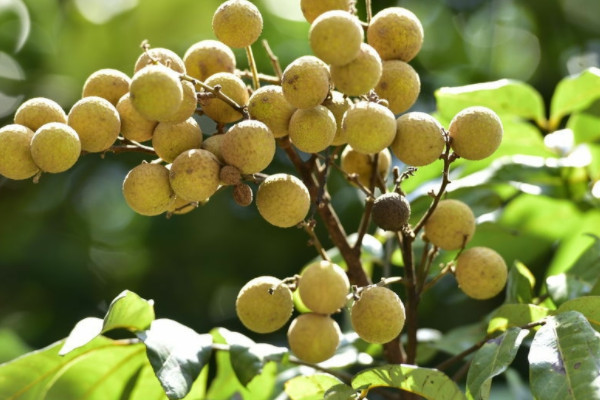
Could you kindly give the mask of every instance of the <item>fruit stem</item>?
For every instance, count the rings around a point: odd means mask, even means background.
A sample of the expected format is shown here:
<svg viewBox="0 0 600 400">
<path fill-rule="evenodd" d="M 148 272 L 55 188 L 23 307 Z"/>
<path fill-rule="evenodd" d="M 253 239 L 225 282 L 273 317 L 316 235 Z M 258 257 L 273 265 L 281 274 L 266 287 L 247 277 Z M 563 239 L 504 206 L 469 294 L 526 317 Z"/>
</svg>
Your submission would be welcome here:
<svg viewBox="0 0 600 400">
<path fill-rule="evenodd" d="M 317 251 L 322 258 L 326 261 L 331 261 L 331 260 L 325 249 L 323 247 L 319 239 L 314 230 L 317 222 L 313 219 L 309 219 L 311 220 L 301 222 L 300 225 L 310 237 L 309 244 L 313 246 Z"/>
<path fill-rule="evenodd" d="M 259 81 L 265 82 L 271 84 L 279 85 L 281 83 L 280 79 L 275 76 L 265 74 L 261 73 L 258 73 L 258 77 Z M 253 76 L 251 71 L 247 70 L 236 70 L 236 75 L 237 75 L 242 78 L 252 78 Z"/>
<path fill-rule="evenodd" d="M 417 331 L 418 327 L 417 312 L 420 298 L 417 289 L 413 250 L 412 245 L 414 241 L 414 236 L 410 230 L 403 230 L 396 235 L 401 247 L 404 266 L 405 280 L 407 296 L 406 307 L 406 322 L 407 336 L 406 363 L 411 364 L 415 364 L 417 351 Z"/>
<path fill-rule="evenodd" d="M 278 80 L 277 84 L 280 84 L 282 79 L 283 74 L 280 63 L 279 62 L 279 58 L 275 55 L 266 39 L 262 39 L 262 44 L 265 49 L 273 67 L 276 76 L 277 76 Z"/>
<path fill-rule="evenodd" d="M 365 0 L 366 14 L 366 20 L 368 24 L 370 24 L 372 17 L 372 7 L 371 0 Z"/>
<path fill-rule="evenodd" d="M 212 87 L 197 79 L 190 76 L 186 74 L 180 74 L 180 79 L 185 80 L 191 82 L 195 86 L 199 86 L 203 89 L 226 103 L 231 107 L 243 115 L 244 119 L 249 119 L 249 115 L 246 107 L 243 107 L 238 104 L 232 99 L 221 91 L 221 87 L 218 85 Z"/>
<path fill-rule="evenodd" d="M 259 88 L 260 86 L 259 78 L 255 60 L 251 46 L 247 46 L 246 49 L 246 53 L 251 73 L 252 73 L 253 89 L 255 90 Z"/>
</svg>

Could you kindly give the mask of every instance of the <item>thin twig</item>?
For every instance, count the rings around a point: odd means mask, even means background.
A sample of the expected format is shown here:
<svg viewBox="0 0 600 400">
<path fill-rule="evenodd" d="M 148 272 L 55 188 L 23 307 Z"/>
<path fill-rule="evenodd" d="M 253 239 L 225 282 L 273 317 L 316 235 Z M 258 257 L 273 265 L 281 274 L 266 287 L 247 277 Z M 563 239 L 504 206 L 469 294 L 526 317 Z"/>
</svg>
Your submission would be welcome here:
<svg viewBox="0 0 600 400">
<path fill-rule="evenodd" d="M 313 246 L 317 251 L 322 258 L 326 261 L 331 261 L 331 260 L 325 249 L 323 247 L 319 239 L 314 230 L 317 222 L 313 219 L 309 219 L 311 220 L 301 222 L 301 226 L 310 237 L 309 244 Z"/>
<path fill-rule="evenodd" d="M 237 102 L 222 92 L 220 85 L 216 85 L 212 87 L 197 79 L 186 74 L 180 74 L 180 79 L 188 81 L 195 85 L 200 87 L 206 91 L 211 93 L 217 98 L 223 101 L 235 110 L 239 112 L 245 119 L 249 119 L 249 116 L 247 108 L 238 104 Z"/>
<path fill-rule="evenodd" d="M 254 90 L 259 89 L 260 85 L 256 64 L 251 46 L 247 46 L 246 49 L 246 53 L 250 69 L 252 75 L 253 87 Z"/>
<path fill-rule="evenodd" d="M 278 84 L 280 84 L 283 76 L 282 70 L 279 62 L 279 58 L 275 55 L 266 39 L 262 39 L 262 44 L 265 49 L 273 67 L 275 73 L 279 81 Z"/>
</svg>

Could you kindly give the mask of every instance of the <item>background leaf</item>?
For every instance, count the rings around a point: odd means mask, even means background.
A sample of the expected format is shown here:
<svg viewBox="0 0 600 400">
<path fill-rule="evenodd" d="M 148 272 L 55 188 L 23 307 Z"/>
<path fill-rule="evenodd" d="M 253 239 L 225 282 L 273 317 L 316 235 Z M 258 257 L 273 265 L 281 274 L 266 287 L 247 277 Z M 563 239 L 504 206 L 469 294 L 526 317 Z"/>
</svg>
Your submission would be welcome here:
<svg viewBox="0 0 600 400">
<path fill-rule="evenodd" d="M 238 379 L 242 385 L 246 386 L 253 378 L 261 373 L 264 366 L 268 361 L 281 361 L 284 355 L 288 354 L 288 349 L 284 347 L 279 347 L 264 343 L 254 344 L 247 346 L 248 345 L 231 344 L 229 351 L 232 367 Z"/>
<path fill-rule="evenodd" d="M 507 282 L 506 295 L 505 303 L 530 303 L 533 297 L 533 293 L 532 292 L 535 285 L 535 278 L 529 269 L 522 263 L 517 260 L 509 271 Z"/>
<path fill-rule="evenodd" d="M 295 377 L 287 381 L 284 386 L 285 392 L 290 398 L 292 400 L 321 400 L 325 398 L 325 393 L 331 388 L 342 383 L 339 379 L 329 374 L 318 373 L 316 374 L 306 376 L 302 375 Z"/>
<path fill-rule="evenodd" d="M 498 331 L 505 331 L 512 327 L 518 327 L 523 326 L 532 322 L 540 321 L 548 315 L 550 311 L 544 307 L 531 304 L 504 304 L 492 313 L 491 319 L 488 325 L 487 332 L 492 333 Z"/>
<path fill-rule="evenodd" d="M 600 98 L 600 68 L 592 67 L 574 76 L 564 78 L 558 83 L 551 101 L 550 114 L 550 122 L 551 130 L 556 129 L 562 118 L 567 115 L 575 111 L 579 111 L 585 109 L 597 99 Z"/>
<path fill-rule="evenodd" d="M 562 304 L 556 311 L 558 313 L 569 311 L 577 311 L 584 315 L 587 320 L 596 331 L 600 331 L 600 296 L 586 296 L 570 300 Z"/>
</svg>

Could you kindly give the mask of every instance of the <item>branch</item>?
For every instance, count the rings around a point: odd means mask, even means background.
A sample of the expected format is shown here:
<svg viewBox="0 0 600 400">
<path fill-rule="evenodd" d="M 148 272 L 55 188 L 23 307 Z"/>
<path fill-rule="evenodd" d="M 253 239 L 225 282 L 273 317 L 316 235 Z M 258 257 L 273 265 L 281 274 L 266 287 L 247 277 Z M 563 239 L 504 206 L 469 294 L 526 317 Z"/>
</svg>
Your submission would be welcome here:
<svg viewBox="0 0 600 400">
<path fill-rule="evenodd" d="M 240 105 L 228 96 L 222 92 L 220 85 L 216 85 L 212 87 L 197 79 L 190 76 L 186 74 L 180 74 L 180 79 L 185 80 L 190 82 L 196 86 L 199 86 L 207 92 L 211 93 L 213 95 L 217 98 L 223 101 L 235 110 L 242 114 L 244 119 L 249 119 L 249 115 L 246 107 Z"/>
</svg>

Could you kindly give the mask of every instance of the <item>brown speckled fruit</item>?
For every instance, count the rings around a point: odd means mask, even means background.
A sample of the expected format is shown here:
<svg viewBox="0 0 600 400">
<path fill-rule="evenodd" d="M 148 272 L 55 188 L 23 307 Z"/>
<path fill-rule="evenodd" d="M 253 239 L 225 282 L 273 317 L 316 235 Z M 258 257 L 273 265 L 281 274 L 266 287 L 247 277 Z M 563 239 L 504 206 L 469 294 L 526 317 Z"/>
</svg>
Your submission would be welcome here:
<svg viewBox="0 0 600 400">
<path fill-rule="evenodd" d="M 91 74 L 87 79 L 84 84 L 82 92 L 82 97 L 95 96 L 101 97 L 109 101 L 111 104 L 116 105 L 120 98 L 128 92 L 131 80 L 129 76 L 119 70 L 111 69 L 101 69 Z"/>
<path fill-rule="evenodd" d="M 366 43 L 362 43 L 358 56 L 350 62 L 346 64 L 337 66 L 332 65 L 330 70 L 331 78 L 336 89 L 349 96 L 358 96 L 365 95 L 377 85 L 382 73 L 382 63 L 380 58 L 376 51 Z"/>
<path fill-rule="evenodd" d="M 178 155 L 187 150 L 200 148 L 203 139 L 200 127 L 193 117 L 189 117 L 186 121 L 178 123 L 172 123 L 162 122 L 157 125 L 154 131 L 152 139 L 152 146 L 160 158 L 167 162 L 172 162 Z"/>
<path fill-rule="evenodd" d="M 82 150 L 89 152 L 100 152 L 106 150 L 114 143 L 118 136 L 121 129 L 121 123 L 118 111 L 109 101 L 103 98 L 95 96 L 90 96 L 83 98 L 75 103 L 69 112 L 68 117 L 68 125 L 75 129 L 80 139 Z"/>
<path fill-rule="evenodd" d="M 16 111 L 14 118 L 14 123 L 25 126 L 35 132 L 38 128 L 47 123 L 52 122 L 56 122 L 67 123 L 67 117 L 65 111 L 54 101 L 50 99 L 41 97 L 37 97 L 28 100 L 21 104 Z"/>
<path fill-rule="evenodd" d="M 332 10 L 322 14 L 313 21 L 309 33 L 309 40 L 311 48 L 316 56 L 328 64 L 333 65 L 343 65 L 348 63 L 358 56 L 364 37 L 363 29 L 357 17 L 345 11 L 339 10 Z"/>
<path fill-rule="evenodd" d="M 218 160 L 211 152 L 201 149 L 192 149 L 184 152 L 177 156 L 173 162 L 171 167 L 169 176 L 172 189 L 177 195 L 190 201 L 201 202 L 206 200 L 215 193 L 219 185 L 219 174 L 220 166 Z"/>
<path fill-rule="evenodd" d="M 505 286 L 507 281 L 507 266 L 502 256 L 492 249 L 485 247 L 473 247 L 462 252 L 456 262 L 455 275 L 460 289 L 468 296 L 472 298 L 482 300 L 491 298 L 500 293 Z"/>
<path fill-rule="evenodd" d="M 181 81 L 183 93 L 182 101 L 177 111 L 168 118 L 161 122 L 178 123 L 183 122 L 193 115 L 197 108 L 198 103 L 197 98 L 197 93 L 193 83 L 187 81 Z"/>
<path fill-rule="evenodd" d="M 451 143 L 452 149 L 460 156 L 469 160 L 481 160 L 493 154 L 500 145 L 502 140 L 503 132 L 503 128 L 501 120 L 495 112 L 488 108 L 480 106 L 474 106 L 465 109 L 455 115 L 450 124 L 448 131 L 452 140 Z"/>
<path fill-rule="evenodd" d="M 373 205 L 372 214 L 373 222 L 382 229 L 392 231 L 400 231 L 408 222 L 411 212 L 410 204 L 405 197 L 395 192 L 387 193 L 377 197 Z"/>
<path fill-rule="evenodd" d="M 420 79 L 418 73 L 408 64 L 399 60 L 389 60 L 382 63 L 382 75 L 374 90 L 380 98 L 388 101 L 388 106 L 394 114 L 399 114 L 409 109 L 416 101 L 420 92 Z"/>
<path fill-rule="evenodd" d="M 186 73 L 184 62 L 176 53 L 169 49 L 163 48 L 150 48 L 147 52 L 143 52 L 136 61 L 134 68 L 134 73 L 136 73 L 143 68 L 150 65 L 154 65 L 154 60 L 165 66 L 167 66 L 174 71 L 180 73 Z"/>
<path fill-rule="evenodd" d="M 400 7 L 391 7 L 382 10 L 375 15 L 371 21 L 367 33 L 367 42 L 377 50 L 383 60 L 396 59 L 402 60 L 407 62 L 414 58 L 420 50 L 423 42 L 423 28 L 419 19 L 410 10 Z"/>
<path fill-rule="evenodd" d="M 360 337 L 367 342 L 381 344 L 389 342 L 397 337 L 400 333 L 404 325 L 405 319 L 405 309 L 401 300 L 396 293 L 386 287 L 376 286 L 371 286 L 366 288 L 360 293 L 360 297 L 353 305 L 351 309 L 351 320 L 353 328 Z"/>
<path fill-rule="evenodd" d="M 342 121 L 344 113 L 351 107 L 352 103 L 350 98 L 346 97 L 341 93 L 337 91 L 332 91 L 331 96 L 326 99 L 322 104 L 329 109 L 335 117 L 336 123 L 336 133 L 332 142 L 331 145 L 336 146 L 342 145 L 347 142 L 342 128 Z"/>
<path fill-rule="evenodd" d="M 361 153 L 356 151 L 349 145 L 344 148 L 341 157 L 341 169 L 348 174 L 357 174 L 358 180 L 365 187 L 369 188 L 373 169 L 372 155 Z M 377 172 L 379 177 L 384 181 L 390 171 L 391 161 L 391 152 L 386 148 L 378 153 Z"/>
<path fill-rule="evenodd" d="M 218 39 L 225 44 L 233 48 L 241 48 L 248 47 L 256 41 L 262 32 L 263 24 L 263 20 L 260 12 L 256 6 L 247 0 L 228 0 L 220 5 L 214 13 L 212 21 L 212 29 Z"/>
<path fill-rule="evenodd" d="M 235 71 L 236 63 L 235 55 L 231 49 L 222 42 L 208 39 L 197 42 L 188 48 L 183 58 L 188 75 L 203 81 L 212 75 L 219 72 L 227 72 L 232 73 Z"/>
<path fill-rule="evenodd" d="M 168 210 L 174 196 L 169 183 L 169 171 L 165 166 L 158 164 L 143 163 L 130 170 L 124 180 L 122 188 L 123 194 L 126 201 L 130 208 L 139 214 L 149 216 L 159 215 Z"/>
<path fill-rule="evenodd" d="M 127 93 L 118 101 L 116 108 L 119 114 L 121 125 L 121 132 L 122 136 L 129 140 L 140 142 L 148 141 L 152 138 L 153 132 L 158 123 L 157 121 L 152 121 L 147 119 L 138 112 L 133 106 L 129 93 Z"/>
<path fill-rule="evenodd" d="M 284 285 L 281 280 L 271 276 L 262 276 L 253 279 L 244 285 L 237 296 L 236 305 L 236 310 L 238 317 L 245 327 L 257 333 L 268 333 L 273 332 L 284 326 L 291 316 L 293 309 L 293 305 L 292 294 L 288 286 Z"/>
<path fill-rule="evenodd" d="M 355 150 L 367 154 L 373 154 L 381 151 L 392 143 L 396 134 L 396 120 L 394 114 L 387 108 L 382 105 L 373 102 L 361 101 L 352 105 L 344 115 L 342 122 L 342 127 L 346 139 L 348 143 Z"/>
<path fill-rule="evenodd" d="M 281 84 L 285 98 L 291 105 L 297 108 L 311 108 L 321 104 L 325 100 L 330 89 L 330 78 L 328 66 L 322 61 L 316 57 L 312 56 L 301 56 L 288 65 L 283 72 L 283 76 Z"/>
<path fill-rule="evenodd" d="M 295 176 L 283 173 L 279 173 L 267 177 L 259 186 L 256 196 L 256 205 L 261 216 L 269 223 L 276 226 L 285 228 L 294 226 L 301 222 L 307 215 L 310 207 L 310 196 L 308 190 L 302 181 Z"/>
<path fill-rule="evenodd" d="M 293 114 L 290 120 L 289 127 L 289 137 L 294 146 L 300 150 L 307 153 L 317 153 L 327 148 L 332 142 L 335 136 L 337 129 L 337 125 L 333 113 L 324 106 L 320 105 L 315 107 L 307 109 L 297 109 Z"/>
<path fill-rule="evenodd" d="M 302 13 L 307 21 L 311 23 L 320 15 L 327 11 L 332 10 L 342 10 L 347 12 L 351 11 L 352 0 L 301 0 L 300 4 Z"/>
<path fill-rule="evenodd" d="M 439 159 L 440 156 L 444 150 L 446 143 L 443 134 L 442 127 L 436 119 L 428 114 L 420 112 L 411 112 L 402 115 L 397 120 L 397 130 L 395 138 L 390 148 L 396 157 L 404 163 L 413 166 L 422 166 L 430 164 Z"/>
<path fill-rule="evenodd" d="M 424 226 L 424 233 L 427 239 L 436 246 L 446 250 L 456 250 L 461 248 L 470 241 L 475 231 L 475 217 L 468 205 L 461 201 L 453 199 L 446 199 L 439 202 L 436 208 Z"/>
<path fill-rule="evenodd" d="M 221 86 L 221 92 L 229 97 L 241 107 L 247 105 L 249 98 L 248 91 L 244 82 L 234 74 L 225 72 L 213 74 L 204 83 L 212 87 L 217 85 Z M 218 122 L 225 123 L 229 123 L 237 121 L 242 118 L 242 114 L 220 99 L 212 97 L 202 97 L 200 101 L 202 109 L 207 116 Z"/>
<path fill-rule="evenodd" d="M 76 131 L 65 123 L 53 122 L 41 126 L 34 134 L 31 141 L 31 155 L 35 164 L 44 172 L 57 173 L 65 171 L 72 167 L 79 158 L 81 151 L 81 143 Z"/>
<path fill-rule="evenodd" d="M 178 76 L 174 71 L 161 64 L 147 66 L 141 69 L 133 76 L 130 87 L 130 95 L 131 101 L 135 109 L 146 119 L 156 121 L 167 121 L 178 111 L 183 99 L 183 90 L 182 85 Z"/>
<path fill-rule="evenodd" d="M 244 120 L 232 126 L 223 136 L 220 148 L 221 155 L 226 163 L 239 169 L 242 174 L 251 174 L 259 172 L 266 168 L 271 162 L 275 154 L 276 146 L 275 140 L 272 133 L 264 123 L 254 120 Z"/>
<path fill-rule="evenodd" d="M 309 363 L 318 363 L 326 360 L 330 358 L 334 355 L 338 345 L 341 334 L 338 324 L 330 316 L 312 313 L 306 313 L 295 318 L 290 325 L 287 335 L 290 348 L 295 355 L 300 359 Z"/>
<path fill-rule="evenodd" d="M 302 272 L 298 285 L 299 294 L 304 305 L 314 312 L 325 315 L 332 314 L 343 307 L 346 303 L 346 298 L 350 288 L 350 284 L 345 271 L 338 265 L 331 262 L 322 260 L 312 263 Z"/>
<path fill-rule="evenodd" d="M 268 126 L 272 132 L 275 138 L 283 137 L 288 135 L 288 127 L 290 119 L 295 109 L 284 97 L 282 87 L 277 85 L 268 85 L 255 90 L 250 97 L 248 105 L 248 112 L 252 118 L 262 122 Z"/>
<path fill-rule="evenodd" d="M 30 145 L 31 139 L 35 133 L 32 130 L 24 126 L 16 124 L 11 124 L 0 128 L 0 174 L 10 179 L 19 180 L 30 178 L 40 171 L 35 164 L 31 156 Z"/>
</svg>

